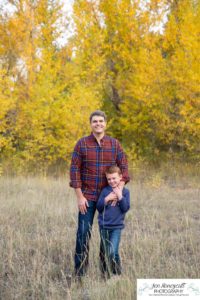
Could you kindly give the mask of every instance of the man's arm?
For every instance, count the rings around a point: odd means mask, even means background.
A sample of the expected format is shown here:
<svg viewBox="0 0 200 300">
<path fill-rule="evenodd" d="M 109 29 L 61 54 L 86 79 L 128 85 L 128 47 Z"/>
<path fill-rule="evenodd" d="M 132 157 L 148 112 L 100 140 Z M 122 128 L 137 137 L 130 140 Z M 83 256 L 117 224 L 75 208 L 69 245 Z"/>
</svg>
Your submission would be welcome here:
<svg viewBox="0 0 200 300">
<path fill-rule="evenodd" d="M 88 205 L 88 201 L 87 200 L 84 196 L 81 190 L 82 183 L 81 180 L 81 169 L 82 159 L 80 145 L 80 140 L 76 145 L 72 154 L 72 157 L 70 171 L 70 186 L 74 188 L 75 190 L 77 201 L 78 208 L 81 213 L 84 214 L 86 213 Z"/>
<path fill-rule="evenodd" d="M 119 142 L 120 141 L 116 141 L 117 143 L 116 148 L 117 146 L 117 155 L 116 162 L 122 173 L 122 179 L 119 186 L 123 188 L 126 183 L 130 181 L 130 178 L 128 172 L 128 164 L 127 159 L 122 147 Z"/>
<path fill-rule="evenodd" d="M 122 191 L 125 185 L 125 181 L 120 181 L 120 182 L 118 186 Z"/>
<path fill-rule="evenodd" d="M 81 173 L 82 157 L 81 152 L 80 141 L 78 141 L 76 145 L 72 154 L 71 164 L 70 169 L 70 186 L 76 189 L 77 188 L 81 188 L 82 184 L 81 179 Z"/>
<path fill-rule="evenodd" d="M 128 172 L 128 164 L 126 156 L 118 140 L 116 140 L 116 147 L 117 155 L 116 162 L 122 173 L 122 178 L 118 186 L 121 190 L 122 193 L 123 187 L 124 187 L 126 183 L 130 181 L 130 178 Z M 117 204 L 117 200 L 116 200 L 112 202 L 112 206 L 115 206 Z M 114 188 L 113 190 L 117 195 L 117 190 L 116 192 Z"/>
</svg>

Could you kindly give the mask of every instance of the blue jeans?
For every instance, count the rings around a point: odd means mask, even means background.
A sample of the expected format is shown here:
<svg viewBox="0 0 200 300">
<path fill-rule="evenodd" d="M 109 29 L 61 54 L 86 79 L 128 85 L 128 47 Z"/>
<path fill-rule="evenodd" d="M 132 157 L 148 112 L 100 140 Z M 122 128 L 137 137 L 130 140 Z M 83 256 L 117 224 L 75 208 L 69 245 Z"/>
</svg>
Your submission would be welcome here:
<svg viewBox="0 0 200 300">
<path fill-rule="evenodd" d="M 84 215 L 79 212 L 78 219 L 78 228 L 76 238 L 76 246 L 74 259 L 75 265 L 75 272 L 77 276 L 81 276 L 85 274 L 87 270 L 88 265 L 89 253 L 89 240 L 91 236 L 91 231 L 94 217 L 96 209 L 96 202 L 94 201 L 88 201 L 88 203 L 89 207 L 87 207 L 87 211 Z"/>
<path fill-rule="evenodd" d="M 100 236 L 101 240 L 100 247 L 100 264 L 101 270 L 103 274 L 107 274 L 109 276 L 112 274 L 116 274 L 120 275 L 121 273 L 121 262 L 119 254 L 119 246 L 121 235 L 121 229 L 100 229 Z"/>
</svg>

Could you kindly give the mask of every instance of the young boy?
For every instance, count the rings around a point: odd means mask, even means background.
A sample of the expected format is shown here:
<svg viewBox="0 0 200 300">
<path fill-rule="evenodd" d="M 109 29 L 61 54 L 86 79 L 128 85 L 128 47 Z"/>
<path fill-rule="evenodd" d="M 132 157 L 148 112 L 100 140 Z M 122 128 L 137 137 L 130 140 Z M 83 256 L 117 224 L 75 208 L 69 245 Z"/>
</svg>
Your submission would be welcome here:
<svg viewBox="0 0 200 300">
<path fill-rule="evenodd" d="M 128 188 L 123 188 L 123 190 L 118 186 L 122 178 L 122 174 L 120 168 L 116 166 L 112 166 L 107 169 L 106 173 L 106 177 L 108 182 L 108 186 L 103 189 L 98 200 L 97 205 L 97 209 L 99 213 L 98 218 L 99 228 L 101 241 L 100 246 L 100 261 L 101 270 L 104 276 L 114 274 L 121 275 L 121 265 L 119 253 L 119 246 L 121 234 L 121 231 L 124 227 L 124 223 L 125 213 L 129 210 L 130 206 L 130 194 Z"/>
</svg>

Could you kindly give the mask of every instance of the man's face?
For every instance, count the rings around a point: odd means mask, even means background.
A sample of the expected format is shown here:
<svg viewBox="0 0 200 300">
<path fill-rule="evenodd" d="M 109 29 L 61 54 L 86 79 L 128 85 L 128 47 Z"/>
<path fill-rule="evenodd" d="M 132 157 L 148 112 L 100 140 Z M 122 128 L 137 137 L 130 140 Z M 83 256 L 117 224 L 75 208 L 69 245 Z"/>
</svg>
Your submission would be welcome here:
<svg viewBox="0 0 200 300">
<path fill-rule="evenodd" d="M 119 184 L 121 180 L 122 176 L 123 175 L 119 175 L 116 171 L 116 173 L 110 174 L 106 174 L 106 177 L 109 185 L 113 188 L 117 187 Z"/>
<path fill-rule="evenodd" d="M 91 128 L 93 133 L 98 134 L 104 133 L 106 127 L 106 123 L 104 117 L 98 116 L 93 116 L 90 124 Z"/>
</svg>

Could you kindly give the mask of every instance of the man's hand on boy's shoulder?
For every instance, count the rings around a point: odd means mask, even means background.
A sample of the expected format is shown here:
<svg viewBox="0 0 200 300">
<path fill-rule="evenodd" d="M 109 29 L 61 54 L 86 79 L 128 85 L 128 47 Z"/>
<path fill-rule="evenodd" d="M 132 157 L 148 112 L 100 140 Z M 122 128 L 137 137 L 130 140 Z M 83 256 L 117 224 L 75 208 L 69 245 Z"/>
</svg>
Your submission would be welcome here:
<svg viewBox="0 0 200 300">
<path fill-rule="evenodd" d="M 118 186 L 119 187 L 123 190 L 123 189 L 125 185 L 125 181 L 121 180 Z"/>
</svg>

